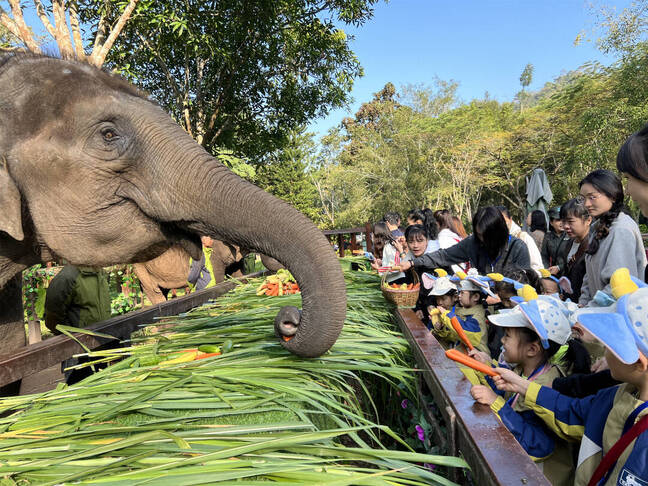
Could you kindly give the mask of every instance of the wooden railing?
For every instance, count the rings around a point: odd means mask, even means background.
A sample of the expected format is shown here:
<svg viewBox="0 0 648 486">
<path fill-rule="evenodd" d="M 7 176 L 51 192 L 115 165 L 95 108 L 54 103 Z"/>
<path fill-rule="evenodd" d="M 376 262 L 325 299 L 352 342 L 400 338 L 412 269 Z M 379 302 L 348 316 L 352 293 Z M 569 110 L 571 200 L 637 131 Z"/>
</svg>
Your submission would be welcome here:
<svg viewBox="0 0 648 486">
<path fill-rule="evenodd" d="M 432 415 L 427 416 L 436 434 L 436 443 L 445 447 L 446 453 L 452 455 L 461 454 L 471 467 L 472 482 L 466 482 L 457 476 L 458 471 L 451 472 L 456 476 L 451 478 L 457 482 L 485 486 L 518 485 L 550 486 L 548 481 L 511 434 L 486 405 L 480 405 L 473 400 L 470 394 L 471 385 L 453 361 L 447 359 L 443 348 L 411 309 L 396 309 L 395 315 L 402 331 L 409 344 L 423 379 L 431 393 L 445 423 L 445 429 L 441 428 Z"/>
<path fill-rule="evenodd" d="M 339 257 L 345 257 L 345 240 L 344 235 L 349 235 L 351 251 L 362 249 L 357 242 L 356 235 L 361 234 L 365 234 L 366 250 L 373 253 L 372 228 L 371 223 L 367 223 L 364 227 L 360 227 L 344 229 L 324 230 L 323 233 L 329 238 L 337 236 L 337 242 L 339 250 Z"/>
</svg>

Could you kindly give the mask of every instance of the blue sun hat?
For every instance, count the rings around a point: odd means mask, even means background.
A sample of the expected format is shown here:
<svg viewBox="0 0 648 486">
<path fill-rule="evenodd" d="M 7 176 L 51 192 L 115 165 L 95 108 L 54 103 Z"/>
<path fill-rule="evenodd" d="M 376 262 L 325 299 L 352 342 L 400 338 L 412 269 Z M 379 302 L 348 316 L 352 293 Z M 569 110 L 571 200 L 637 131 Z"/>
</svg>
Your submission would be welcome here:
<svg viewBox="0 0 648 486">
<path fill-rule="evenodd" d="M 448 276 L 447 272 L 443 268 L 438 268 L 433 271 L 436 273 L 436 276 L 432 274 L 427 272 L 423 273 L 421 278 L 423 285 L 425 289 L 429 290 L 433 288 L 438 278 Z"/>
<path fill-rule="evenodd" d="M 517 304 L 519 304 L 523 302 L 532 300 L 538 297 L 536 290 L 531 286 L 527 284 L 523 284 L 518 281 L 514 280 L 499 273 L 490 273 L 484 278 L 494 282 L 492 283 L 502 281 L 511 284 L 518 295 L 512 297 L 509 299 Z"/>
<path fill-rule="evenodd" d="M 535 292 L 524 292 L 521 286 L 522 293 L 526 295 L 527 299 L 522 301 L 519 305 L 507 312 L 502 312 L 489 318 L 493 324 L 504 327 L 527 327 L 536 332 L 540 338 L 542 345 L 546 350 L 549 346 L 549 340 L 561 345 L 565 345 L 571 336 L 571 327 L 570 316 L 577 307 L 574 303 L 566 303 L 553 296 L 542 295 L 538 296 Z"/>
<path fill-rule="evenodd" d="M 457 271 L 450 279 L 457 284 L 459 290 L 463 290 L 479 292 L 479 291 L 491 297 L 495 297 L 495 295 L 490 288 L 491 279 L 487 277 L 479 275 L 476 269 L 472 268 L 466 273 L 462 271 Z"/>
<path fill-rule="evenodd" d="M 579 309 L 574 315 L 579 324 L 599 340 L 603 344 L 622 362 L 626 364 L 632 364 L 640 360 L 645 363 L 645 358 L 648 354 L 648 286 L 644 283 L 630 275 L 628 269 L 622 268 L 614 272 L 610 280 L 613 297 L 618 300 L 610 306 Z"/>
</svg>

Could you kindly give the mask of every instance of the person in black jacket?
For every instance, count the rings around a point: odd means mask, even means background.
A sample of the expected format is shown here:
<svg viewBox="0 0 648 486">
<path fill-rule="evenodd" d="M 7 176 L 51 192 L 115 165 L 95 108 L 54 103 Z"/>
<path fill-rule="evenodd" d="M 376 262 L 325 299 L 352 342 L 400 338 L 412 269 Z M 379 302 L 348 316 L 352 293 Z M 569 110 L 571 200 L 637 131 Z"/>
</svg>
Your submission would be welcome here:
<svg viewBox="0 0 648 486">
<path fill-rule="evenodd" d="M 549 231 L 547 231 L 541 245 L 541 254 L 544 266 L 553 275 L 559 277 L 564 275 L 568 252 L 569 254 L 572 242 L 563 227 L 564 223 L 560 215 L 560 208 L 553 208 L 549 211 L 550 225 Z"/>
<path fill-rule="evenodd" d="M 407 270 L 414 266 L 417 270 L 421 268 L 425 271 L 432 271 L 436 268 L 445 267 L 468 261 L 471 267 L 477 269 L 479 273 L 483 275 L 494 272 L 501 273 L 505 268 L 512 267 L 530 268 L 529 252 L 525 243 L 510 235 L 505 221 L 499 210 L 494 207 L 479 208 L 475 214 L 472 221 L 474 233 L 452 247 L 423 255 L 414 259 L 410 262 L 404 262 L 400 265 L 402 270 Z"/>
<path fill-rule="evenodd" d="M 588 238 L 590 226 L 592 219 L 584 205 L 576 199 L 572 199 L 561 206 L 560 215 L 566 232 L 573 242 L 567 257 L 563 275 L 567 277 L 570 281 L 572 289 L 572 293 L 567 293 L 566 297 L 570 298 L 573 302 L 578 302 L 581 294 L 581 288 L 586 271 L 585 262 L 586 251 L 588 247 Z"/>
</svg>

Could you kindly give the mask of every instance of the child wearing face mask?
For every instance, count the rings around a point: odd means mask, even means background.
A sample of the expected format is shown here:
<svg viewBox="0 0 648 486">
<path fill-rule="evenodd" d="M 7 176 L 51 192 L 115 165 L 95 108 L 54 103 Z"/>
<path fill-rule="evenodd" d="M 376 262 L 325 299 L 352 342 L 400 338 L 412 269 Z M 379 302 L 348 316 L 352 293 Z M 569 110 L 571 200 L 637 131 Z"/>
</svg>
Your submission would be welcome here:
<svg viewBox="0 0 648 486">
<path fill-rule="evenodd" d="M 648 299 L 648 287 L 634 280 L 628 283 L 614 305 L 596 310 L 579 311 L 574 314 L 580 326 L 604 344 L 606 357 L 613 377 L 624 384 L 606 388 L 593 395 L 582 398 L 571 398 L 560 394 L 537 380 L 531 381 L 507 369 L 499 368 L 495 370 L 499 375 L 493 379 L 497 388 L 508 393 L 517 394 L 519 400 L 561 438 L 581 442 L 574 485 L 645 485 L 648 477 L 648 361 L 648 315 L 645 310 Z M 631 280 L 627 269 L 619 269 L 626 272 L 626 278 Z"/>
</svg>

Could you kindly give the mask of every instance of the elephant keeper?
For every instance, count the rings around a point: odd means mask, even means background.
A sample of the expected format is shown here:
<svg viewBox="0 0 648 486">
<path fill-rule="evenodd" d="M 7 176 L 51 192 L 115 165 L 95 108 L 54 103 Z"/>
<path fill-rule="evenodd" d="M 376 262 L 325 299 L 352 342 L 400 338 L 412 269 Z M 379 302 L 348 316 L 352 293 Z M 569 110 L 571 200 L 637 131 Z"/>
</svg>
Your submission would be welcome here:
<svg viewBox="0 0 648 486">
<path fill-rule="evenodd" d="M 59 324 L 77 327 L 85 327 L 93 323 L 111 318 L 111 303 L 107 275 L 101 268 L 66 265 L 51 281 L 46 293 L 45 308 L 45 323 L 47 328 L 55 334 L 59 334 L 55 327 Z M 75 383 L 90 374 L 90 368 L 65 372 L 68 384 Z M 63 364 L 63 369 L 78 363 L 77 359 L 67 359 Z"/>
</svg>

